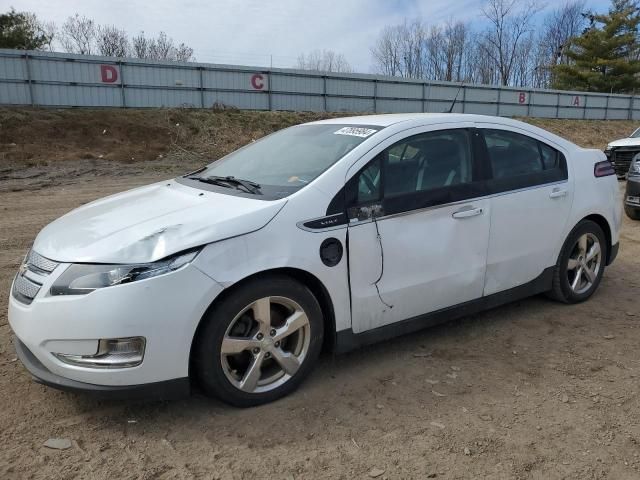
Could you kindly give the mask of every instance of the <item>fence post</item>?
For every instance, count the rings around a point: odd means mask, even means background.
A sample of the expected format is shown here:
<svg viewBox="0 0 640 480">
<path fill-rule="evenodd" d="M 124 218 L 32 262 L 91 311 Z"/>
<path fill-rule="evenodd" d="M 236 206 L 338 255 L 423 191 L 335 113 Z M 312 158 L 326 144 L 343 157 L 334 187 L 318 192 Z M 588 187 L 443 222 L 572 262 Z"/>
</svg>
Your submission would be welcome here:
<svg viewBox="0 0 640 480">
<path fill-rule="evenodd" d="M 205 108 L 204 95 L 204 84 L 203 75 L 204 67 L 200 66 L 199 68 L 198 66 L 199 72 L 199 78 L 200 96 L 200 100 L 201 108 Z"/>
<path fill-rule="evenodd" d="M 528 90 L 527 93 L 527 117 L 530 117 L 531 113 L 531 107 L 533 92 L 533 90 Z"/>
<path fill-rule="evenodd" d="M 635 104 L 635 91 L 631 93 L 629 111 L 628 120 L 633 120 L 633 112 Z"/>
<path fill-rule="evenodd" d="M 604 120 L 608 120 L 609 110 L 609 103 L 610 95 L 608 94 L 607 93 L 606 98 L 605 111 Z"/>
<path fill-rule="evenodd" d="M 322 75 L 323 85 L 323 94 L 322 92 L 323 100 L 323 106 L 324 112 L 327 112 L 327 79 L 326 75 Z"/>
<path fill-rule="evenodd" d="M 126 97 L 125 92 L 124 71 L 124 62 L 122 61 L 118 61 L 120 73 L 121 91 L 121 106 L 122 108 L 126 108 Z"/>
<path fill-rule="evenodd" d="M 268 107 L 269 111 L 273 111 L 272 87 L 272 79 L 273 81 L 272 74 L 272 70 L 268 70 Z"/>
<path fill-rule="evenodd" d="M 583 120 L 586 119 L 587 109 L 588 102 L 589 96 L 586 92 L 585 95 L 585 99 L 583 109 L 583 117 L 582 115 Z"/>
<path fill-rule="evenodd" d="M 560 93 L 556 93 L 556 109 L 555 118 L 557 119 L 559 118 L 560 100 Z"/>
<path fill-rule="evenodd" d="M 27 80 L 29 96 L 30 103 L 32 107 L 36 104 L 35 103 L 33 91 L 33 86 L 30 66 L 29 59 L 29 55 L 27 52 L 25 55 L 25 64 L 26 68 Z"/>
<path fill-rule="evenodd" d="M 427 83 L 423 82 L 422 87 L 422 113 L 425 113 L 426 111 L 426 84 Z"/>
<path fill-rule="evenodd" d="M 466 85 L 463 84 L 462 87 L 462 113 L 464 114 L 466 110 L 465 106 L 466 104 Z"/>
<path fill-rule="evenodd" d="M 500 116 L 500 110 L 501 98 L 502 88 L 498 87 L 498 92 L 497 105 L 497 109 L 496 116 Z"/>
<path fill-rule="evenodd" d="M 377 113 L 377 97 L 378 83 L 377 79 L 374 79 L 373 81 L 374 85 L 373 100 L 373 112 L 376 113 Z"/>
</svg>

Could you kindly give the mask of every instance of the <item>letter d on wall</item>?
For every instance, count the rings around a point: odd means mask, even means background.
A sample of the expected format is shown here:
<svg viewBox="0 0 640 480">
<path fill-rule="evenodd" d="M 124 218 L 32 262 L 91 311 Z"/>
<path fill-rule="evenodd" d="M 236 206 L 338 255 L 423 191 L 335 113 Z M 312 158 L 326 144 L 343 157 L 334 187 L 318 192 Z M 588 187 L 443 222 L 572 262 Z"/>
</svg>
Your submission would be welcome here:
<svg viewBox="0 0 640 480">
<path fill-rule="evenodd" d="M 115 66 L 107 65 L 100 65 L 101 77 L 101 81 L 104 83 L 115 83 L 118 79 L 118 71 Z"/>
</svg>

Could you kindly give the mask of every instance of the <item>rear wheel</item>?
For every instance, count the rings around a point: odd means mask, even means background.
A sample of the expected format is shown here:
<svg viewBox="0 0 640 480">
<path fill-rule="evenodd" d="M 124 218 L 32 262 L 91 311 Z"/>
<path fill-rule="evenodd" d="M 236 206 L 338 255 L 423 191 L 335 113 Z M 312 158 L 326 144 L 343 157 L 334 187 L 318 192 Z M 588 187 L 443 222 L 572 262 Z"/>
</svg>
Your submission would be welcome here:
<svg viewBox="0 0 640 480">
<path fill-rule="evenodd" d="M 241 286 L 218 304 L 207 314 L 196 344 L 196 368 L 200 383 L 205 392 L 235 406 L 245 407 L 267 403 L 288 394 L 297 387 L 314 367 L 321 349 L 323 334 L 323 323 L 321 309 L 313 294 L 303 285 L 285 276 L 274 275 L 253 280 Z"/>
<path fill-rule="evenodd" d="M 554 270 L 553 287 L 550 293 L 552 297 L 565 303 L 578 303 L 586 300 L 595 292 L 603 276 L 607 255 L 607 246 L 604 233 L 599 225 L 592 221 L 584 220 L 575 227 L 566 240 Z"/>
</svg>

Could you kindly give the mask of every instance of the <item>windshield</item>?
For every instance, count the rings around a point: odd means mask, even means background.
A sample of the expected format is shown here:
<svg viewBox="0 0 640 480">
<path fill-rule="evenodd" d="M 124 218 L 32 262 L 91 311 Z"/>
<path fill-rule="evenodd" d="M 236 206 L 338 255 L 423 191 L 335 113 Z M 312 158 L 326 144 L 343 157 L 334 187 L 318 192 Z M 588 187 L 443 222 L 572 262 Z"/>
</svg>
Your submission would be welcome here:
<svg viewBox="0 0 640 480">
<path fill-rule="evenodd" d="M 631 134 L 629 138 L 640 138 L 640 128 L 638 128 Z"/>
<path fill-rule="evenodd" d="M 230 177 L 254 182 L 260 186 L 260 190 L 268 195 L 285 196 L 301 188 L 312 181 L 337 161 L 381 128 L 374 126 L 358 126 L 339 124 L 317 124 L 313 125 L 300 125 L 282 130 L 256 141 L 210 165 L 206 169 L 195 174 L 198 178 L 217 177 Z"/>
</svg>

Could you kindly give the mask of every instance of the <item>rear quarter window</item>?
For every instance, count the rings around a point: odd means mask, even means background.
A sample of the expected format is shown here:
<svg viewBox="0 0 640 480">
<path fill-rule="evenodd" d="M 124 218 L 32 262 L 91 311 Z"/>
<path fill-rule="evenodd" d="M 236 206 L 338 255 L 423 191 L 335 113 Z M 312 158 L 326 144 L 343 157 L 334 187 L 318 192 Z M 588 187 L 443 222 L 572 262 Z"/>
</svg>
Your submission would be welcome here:
<svg viewBox="0 0 640 480">
<path fill-rule="evenodd" d="M 526 135 L 504 130 L 484 129 L 483 134 L 485 141 L 488 159 L 492 174 L 489 182 L 491 192 L 501 192 L 547 184 L 568 179 L 566 159 L 561 152 L 541 141 Z"/>
</svg>

